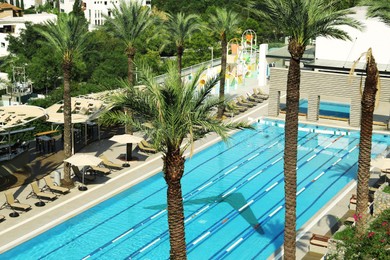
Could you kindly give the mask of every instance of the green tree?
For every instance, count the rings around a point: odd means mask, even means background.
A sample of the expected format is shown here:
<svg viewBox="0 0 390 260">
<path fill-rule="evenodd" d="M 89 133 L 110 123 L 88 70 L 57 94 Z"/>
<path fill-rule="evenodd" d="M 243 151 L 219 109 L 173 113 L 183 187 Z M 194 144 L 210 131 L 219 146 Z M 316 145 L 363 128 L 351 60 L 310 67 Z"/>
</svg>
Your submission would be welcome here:
<svg viewBox="0 0 390 260">
<path fill-rule="evenodd" d="M 63 72 L 64 87 L 63 98 L 64 102 L 63 106 L 64 120 L 64 149 L 65 159 L 69 158 L 72 155 L 71 128 L 72 121 L 71 116 L 71 97 L 70 93 L 71 87 L 71 77 L 72 69 L 75 63 L 75 61 L 85 49 L 88 32 L 87 24 L 73 15 L 60 14 L 56 22 L 52 21 L 47 21 L 45 24 L 46 26 L 42 28 L 37 28 L 39 33 L 46 39 L 45 44 L 48 44 L 57 55 L 61 57 L 62 68 Z M 70 163 L 64 163 L 64 178 L 63 182 L 65 186 L 74 186 L 73 182 L 71 178 Z"/>
<path fill-rule="evenodd" d="M 140 116 L 128 117 L 122 112 L 109 112 L 105 117 L 105 123 L 113 124 L 118 122 L 125 123 L 132 121 L 151 138 L 153 146 L 162 153 L 164 178 L 168 187 L 167 191 L 168 219 L 170 239 L 170 259 L 186 259 L 186 251 L 183 203 L 181 181 L 184 171 L 184 165 L 185 159 L 183 155 L 187 148 L 193 151 L 194 139 L 200 131 L 206 132 L 211 131 L 216 132 L 225 142 L 228 137 L 228 129 L 247 127 L 245 123 L 226 123 L 214 118 L 211 110 L 219 104 L 219 98 L 213 98 L 210 94 L 213 87 L 218 81 L 217 77 L 207 82 L 203 89 L 199 90 L 197 83 L 200 77 L 201 71 L 195 76 L 193 81 L 186 83 L 180 81 L 178 70 L 174 63 L 168 63 L 168 71 L 166 79 L 162 85 L 158 84 L 149 70 L 142 68 L 143 74 L 142 79 L 146 87 L 146 90 L 140 90 L 127 85 L 125 94 L 120 94 L 114 98 L 117 107 L 128 106 Z M 143 125 L 145 119 L 149 122 L 148 126 Z"/>
<path fill-rule="evenodd" d="M 232 11 L 222 8 L 217 8 L 214 13 L 210 15 L 208 21 L 208 25 L 213 34 L 218 35 L 221 42 L 221 51 L 222 49 L 221 64 L 220 80 L 219 89 L 219 95 L 220 101 L 224 100 L 225 90 L 226 64 L 227 66 L 227 45 L 228 41 L 227 39 L 228 35 L 237 31 L 240 21 L 238 14 Z M 224 111 L 224 105 L 221 101 L 218 109 L 217 117 L 222 118 Z"/>
<path fill-rule="evenodd" d="M 386 0 L 378 0 L 374 1 L 365 1 L 362 3 L 369 6 L 367 16 L 370 17 L 377 17 L 381 19 L 381 21 L 382 21 L 388 25 L 390 25 L 390 2 Z"/>
<path fill-rule="evenodd" d="M 296 180 L 298 123 L 298 118 L 300 91 L 300 62 L 306 48 L 310 41 L 320 36 L 346 40 L 350 38 L 346 32 L 337 26 L 344 25 L 356 28 L 360 28 L 360 24 L 356 21 L 347 15 L 351 14 L 351 10 L 343 10 L 337 11 L 332 4 L 327 4 L 325 0 L 267 0 L 263 2 L 266 8 L 258 11 L 261 16 L 270 22 L 277 22 L 279 26 L 289 37 L 288 50 L 291 56 L 289 66 L 287 80 L 287 88 L 285 130 L 284 167 L 285 193 L 285 219 L 284 242 L 284 249 L 285 259 L 295 259 L 296 249 L 296 200 L 297 184 Z"/>
<path fill-rule="evenodd" d="M 371 152 L 372 140 L 373 120 L 373 116 L 376 100 L 377 87 L 379 80 L 379 72 L 374 57 L 373 58 L 371 47 L 365 55 L 366 57 L 366 75 L 365 84 L 362 97 L 361 106 L 360 138 L 359 148 L 358 171 L 357 200 L 356 209 L 356 213 L 359 218 L 356 222 L 356 230 L 357 228 L 356 236 L 361 237 L 366 230 L 368 217 L 367 209 L 367 205 L 369 202 L 369 184 L 370 174 Z"/>
<path fill-rule="evenodd" d="M 181 75 L 182 69 L 182 57 L 184 52 L 185 46 L 185 40 L 190 38 L 194 32 L 200 30 L 200 24 L 198 20 L 198 16 L 191 14 L 193 15 L 186 15 L 180 12 L 175 15 L 168 15 L 168 20 L 165 24 L 165 28 L 167 32 L 167 36 L 168 40 L 174 42 L 176 46 L 177 52 L 177 58 L 178 70 Z"/>
<path fill-rule="evenodd" d="M 118 6 L 115 5 L 112 11 L 112 16 L 105 16 L 106 20 L 105 25 L 109 32 L 122 41 L 125 46 L 125 51 L 128 61 L 128 80 L 130 85 L 133 85 L 134 79 L 134 56 L 135 58 L 137 44 L 142 44 L 137 40 L 150 28 L 156 23 L 156 16 L 153 15 L 151 9 L 141 5 L 140 1 L 127 1 L 121 0 Z"/>
</svg>

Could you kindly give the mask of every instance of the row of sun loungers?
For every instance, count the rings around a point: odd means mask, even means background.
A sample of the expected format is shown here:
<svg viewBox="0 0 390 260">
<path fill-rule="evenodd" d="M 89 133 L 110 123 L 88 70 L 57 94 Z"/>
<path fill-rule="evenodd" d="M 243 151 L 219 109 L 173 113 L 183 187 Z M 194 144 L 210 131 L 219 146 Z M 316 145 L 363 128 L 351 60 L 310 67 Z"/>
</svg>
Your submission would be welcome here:
<svg viewBox="0 0 390 260">
<path fill-rule="evenodd" d="M 247 93 L 247 97 L 243 96 L 243 95 L 236 98 L 236 99 L 229 102 L 226 107 L 225 116 L 231 117 L 239 114 L 240 113 L 247 111 L 248 109 L 253 107 L 267 99 L 268 99 L 268 95 L 262 92 L 260 88 L 254 88 L 253 90 L 253 94 L 251 94 Z"/>
</svg>

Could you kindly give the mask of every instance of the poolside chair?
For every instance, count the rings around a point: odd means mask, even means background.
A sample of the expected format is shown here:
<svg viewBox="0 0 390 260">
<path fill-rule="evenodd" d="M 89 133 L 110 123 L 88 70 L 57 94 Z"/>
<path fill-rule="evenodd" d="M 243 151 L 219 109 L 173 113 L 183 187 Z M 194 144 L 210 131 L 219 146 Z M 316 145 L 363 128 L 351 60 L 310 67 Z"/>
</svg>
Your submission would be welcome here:
<svg viewBox="0 0 390 260">
<path fill-rule="evenodd" d="M 250 101 L 258 103 L 262 103 L 264 100 L 263 98 L 257 97 L 253 95 L 249 94 L 251 93 L 246 93 L 247 95 L 247 99 Z"/>
<path fill-rule="evenodd" d="M 97 174 L 109 175 L 111 172 L 111 170 L 109 168 L 97 166 L 90 166 L 90 168 L 88 169 L 90 169 L 96 173 Z"/>
<path fill-rule="evenodd" d="M 256 106 L 256 104 L 247 100 L 242 96 L 236 98 L 237 102 L 238 105 L 250 107 L 250 108 Z"/>
<path fill-rule="evenodd" d="M 32 190 L 27 196 L 26 199 L 30 198 L 31 197 L 39 199 L 51 200 L 51 201 L 56 199 L 57 197 L 56 195 L 52 193 L 48 193 L 41 191 L 39 187 L 37 181 L 30 183 Z"/>
<path fill-rule="evenodd" d="M 157 150 L 154 148 L 153 148 L 151 144 L 145 140 L 142 140 L 138 145 L 139 149 L 144 152 L 149 153 L 157 153 Z"/>
<path fill-rule="evenodd" d="M 254 95 L 260 98 L 266 99 L 265 100 L 269 98 L 269 95 L 265 93 L 260 89 L 262 88 L 253 88 Z"/>
<path fill-rule="evenodd" d="M 83 173 L 81 172 L 80 171 L 78 167 L 74 165 L 71 166 L 71 167 L 75 175 L 80 182 L 82 182 L 83 180 Z M 96 178 L 96 175 L 86 174 L 85 172 L 84 176 L 84 184 L 89 182 L 93 182 Z"/>
<path fill-rule="evenodd" d="M 328 249 L 328 242 L 330 238 L 331 237 L 315 234 L 313 234 L 310 240 L 310 251 L 322 254 L 326 254 Z"/>
<path fill-rule="evenodd" d="M 1 208 L 8 208 L 14 210 L 16 210 L 27 211 L 31 209 L 31 205 L 27 204 L 20 203 L 17 199 L 14 198 L 13 194 L 8 191 L 4 193 L 6 198 L 6 201 Z"/>
<path fill-rule="evenodd" d="M 122 165 L 113 163 L 114 162 L 109 161 L 107 157 L 106 156 L 102 154 L 102 155 L 98 156 L 103 160 L 103 165 L 113 170 L 119 170 L 123 169 Z"/>
<path fill-rule="evenodd" d="M 4 215 L 0 215 L 0 222 L 3 222 L 5 220 L 5 216 Z"/>
<path fill-rule="evenodd" d="M 43 190 L 49 189 L 52 193 L 53 192 L 64 194 L 70 192 L 70 189 L 63 187 L 59 186 L 54 183 L 49 175 L 48 175 L 43 178 L 46 184 L 45 185 L 42 189 Z"/>
</svg>

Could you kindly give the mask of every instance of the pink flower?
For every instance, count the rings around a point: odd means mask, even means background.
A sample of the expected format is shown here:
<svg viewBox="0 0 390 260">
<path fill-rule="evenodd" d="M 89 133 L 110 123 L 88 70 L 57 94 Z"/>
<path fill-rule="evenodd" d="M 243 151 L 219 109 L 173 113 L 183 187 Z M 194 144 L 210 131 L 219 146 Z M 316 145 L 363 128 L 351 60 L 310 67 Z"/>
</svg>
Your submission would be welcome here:
<svg viewBox="0 0 390 260">
<path fill-rule="evenodd" d="M 382 226 L 387 226 L 388 224 L 388 222 L 387 221 L 383 221 L 382 224 Z"/>
<path fill-rule="evenodd" d="M 355 221 L 356 222 L 362 218 L 363 217 L 359 214 L 354 214 L 353 217 Z"/>
<path fill-rule="evenodd" d="M 370 238 L 375 235 L 375 232 L 369 232 L 367 236 L 369 237 L 367 238 Z"/>
</svg>

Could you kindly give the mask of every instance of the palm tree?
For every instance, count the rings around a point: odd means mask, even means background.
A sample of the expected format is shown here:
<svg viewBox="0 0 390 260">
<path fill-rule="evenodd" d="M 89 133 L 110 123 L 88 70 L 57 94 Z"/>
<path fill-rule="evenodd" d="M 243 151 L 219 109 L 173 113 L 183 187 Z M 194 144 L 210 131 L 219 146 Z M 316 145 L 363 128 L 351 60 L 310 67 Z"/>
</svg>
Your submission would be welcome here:
<svg viewBox="0 0 390 260">
<path fill-rule="evenodd" d="M 105 16 L 106 20 L 105 25 L 109 31 L 122 41 L 125 46 L 125 54 L 127 55 L 128 63 L 128 81 L 130 85 L 133 85 L 134 77 L 134 59 L 136 52 L 137 40 L 146 33 L 148 29 L 154 25 L 156 21 L 156 16 L 152 15 L 152 10 L 146 6 L 142 6 L 141 2 L 137 0 L 135 1 L 128 1 L 120 0 L 119 6 L 115 5 L 112 11 L 112 16 Z"/>
<path fill-rule="evenodd" d="M 182 57 L 184 52 L 185 46 L 185 40 L 190 38 L 193 33 L 201 29 L 200 23 L 199 25 L 198 20 L 199 19 L 197 15 L 191 14 L 187 16 L 183 13 L 180 12 L 175 15 L 168 14 L 168 20 L 165 25 L 165 30 L 166 28 L 168 40 L 174 42 L 176 46 L 177 50 L 177 64 L 179 73 L 181 74 L 182 68 Z"/>
<path fill-rule="evenodd" d="M 208 25 L 210 30 L 220 38 L 221 44 L 222 53 L 221 60 L 221 70 L 220 74 L 219 95 L 220 101 L 224 100 L 225 88 L 225 84 L 227 56 L 227 35 L 238 31 L 240 22 L 239 15 L 233 11 L 222 8 L 217 8 L 214 14 L 209 15 Z M 218 108 L 218 112 L 217 117 L 222 118 L 224 111 L 224 105 L 222 101 Z"/>
<path fill-rule="evenodd" d="M 390 2 L 386 0 L 378 0 L 374 1 L 363 1 L 363 4 L 369 6 L 367 14 L 368 17 L 378 17 L 382 21 L 388 25 L 390 25 Z"/>
<path fill-rule="evenodd" d="M 285 195 L 285 203 L 286 207 L 285 214 L 284 249 L 285 259 L 295 259 L 296 247 L 296 191 L 297 187 L 296 178 L 297 152 L 298 118 L 300 90 L 300 62 L 306 48 L 310 41 L 320 36 L 346 40 L 350 38 L 345 31 L 335 26 L 345 25 L 360 29 L 360 25 L 357 21 L 347 16 L 352 12 L 349 10 L 335 10 L 332 2 L 327 5 L 325 0 L 267 0 L 262 3 L 266 8 L 258 11 L 262 17 L 270 22 L 277 22 L 281 30 L 289 36 L 288 50 L 291 55 L 287 81 L 287 86 L 285 136 L 284 163 Z"/>
<path fill-rule="evenodd" d="M 219 104 L 219 99 L 210 96 L 211 90 L 218 81 L 218 78 L 210 79 L 200 91 L 197 84 L 201 71 L 195 76 L 193 81 L 185 83 L 180 80 L 177 66 L 169 62 L 167 76 L 162 86 L 158 84 L 148 69 L 141 69 L 145 73 L 142 77 L 146 90 L 139 90 L 127 85 L 125 94 L 120 94 L 114 97 L 114 103 L 118 106 L 128 105 L 135 113 L 135 117 L 127 117 L 122 111 L 110 112 L 103 118 L 103 123 L 110 124 L 132 121 L 151 138 L 153 147 L 162 153 L 164 178 L 167 184 L 168 219 L 170 239 L 170 259 L 186 259 L 186 249 L 184 223 L 183 203 L 181 181 L 184 171 L 185 158 L 183 154 L 189 146 L 192 154 L 194 140 L 200 132 L 216 132 L 225 142 L 228 137 L 227 131 L 234 128 L 249 127 L 243 123 L 226 123 L 216 119 L 212 113 L 213 109 Z M 146 119 L 149 124 L 143 124 Z"/>
<path fill-rule="evenodd" d="M 73 15 L 60 14 L 56 22 L 51 20 L 46 22 L 44 27 L 37 27 L 36 29 L 46 40 L 45 44 L 49 45 L 53 50 L 61 59 L 63 72 L 64 88 L 63 98 L 64 128 L 64 149 L 65 159 L 69 158 L 72 154 L 71 127 L 72 122 L 71 115 L 71 98 L 70 91 L 71 75 L 72 69 L 76 59 L 80 58 L 82 53 L 85 49 L 88 32 L 87 24 L 84 21 Z M 73 186 L 73 182 L 70 176 L 70 163 L 64 163 L 64 177 L 63 184 L 66 186 Z"/>
<path fill-rule="evenodd" d="M 359 150 L 358 169 L 357 201 L 356 208 L 356 215 L 360 217 L 356 224 L 357 231 L 355 236 L 359 237 L 363 235 L 366 227 L 368 214 L 367 213 L 367 205 L 369 201 L 369 185 L 370 173 L 371 151 L 372 140 L 373 120 L 373 115 L 375 107 L 377 88 L 379 81 L 379 72 L 374 57 L 373 58 L 371 47 L 366 54 L 366 75 L 365 84 L 362 97 L 361 106 L 361 122 Z"/>
</svg>

